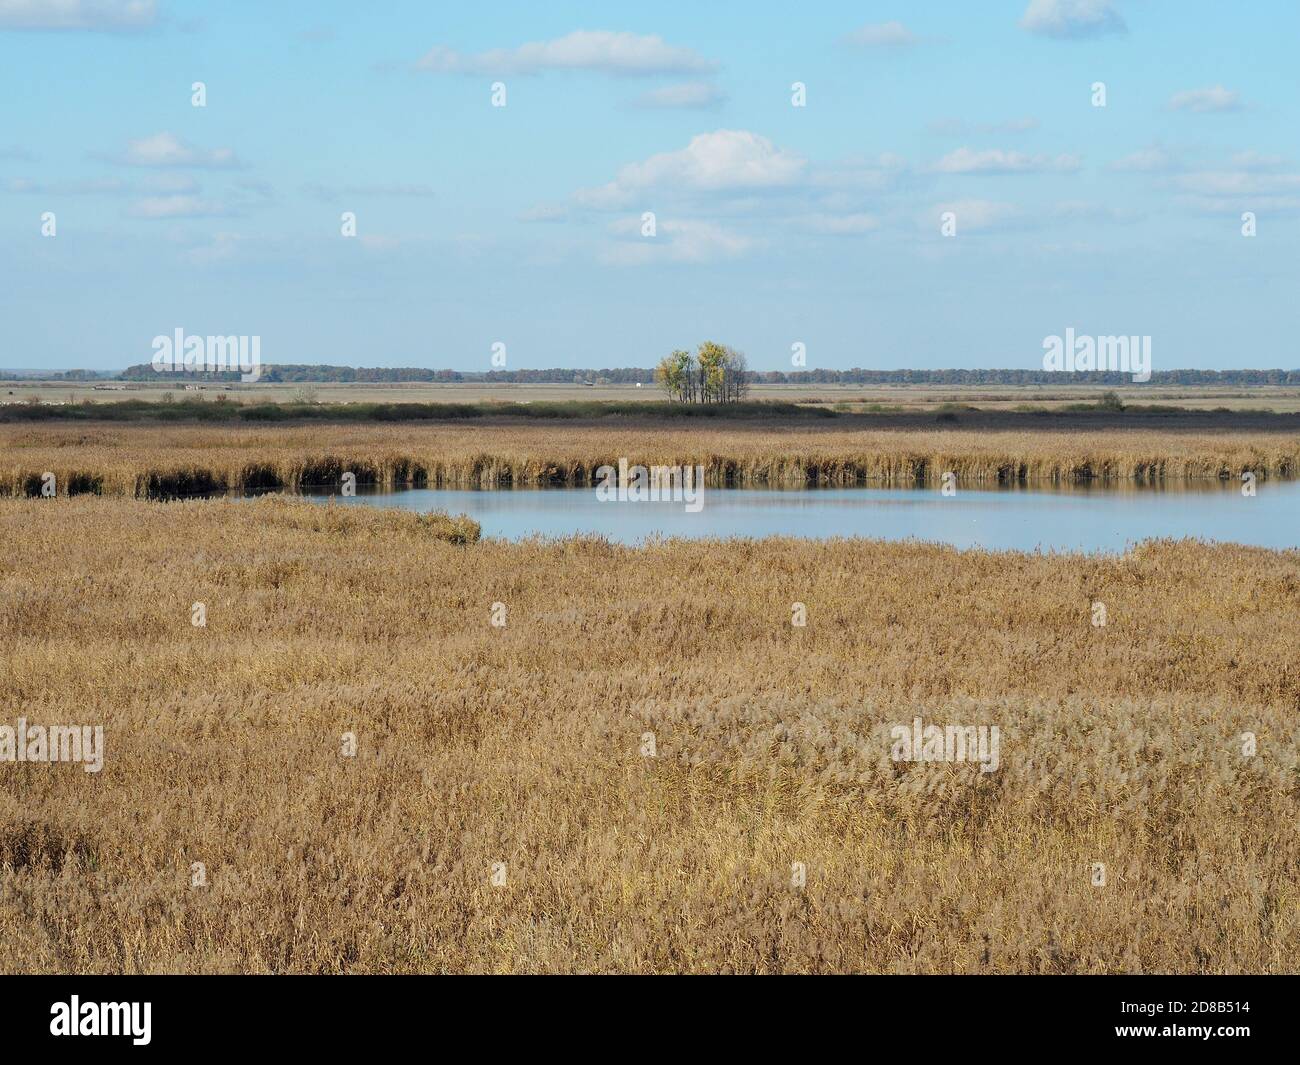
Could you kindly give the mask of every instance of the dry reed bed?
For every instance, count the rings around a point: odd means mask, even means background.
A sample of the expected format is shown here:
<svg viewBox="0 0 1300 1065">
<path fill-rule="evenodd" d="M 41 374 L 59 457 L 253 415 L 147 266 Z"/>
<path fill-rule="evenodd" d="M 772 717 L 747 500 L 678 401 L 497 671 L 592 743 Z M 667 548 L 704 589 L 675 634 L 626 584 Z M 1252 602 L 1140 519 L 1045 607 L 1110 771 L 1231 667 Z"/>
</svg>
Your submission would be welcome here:
<svg viewBox="0 0 1300 1065">
<path fill-rule="evenodd" d="M 0 969 L 7 971 L 665 971 L 1178 972 L 1295 971 L 1300 938 L 1299 554 L 1184 542 L 1146 544 L 1125 557 L 1037 556 L 858 541 L 673 542 L 626 549 L 595 541 L 457 544 L 405 515 L 268 500 L 162 504 L 85 498 L 0 501 L 0 721 L 104 723 L 108 755 L 99 775 L 72 765 L 0 765 Z M 933 723 L 998 724 L 1003 768 L 892 763 L 887 728 L 918 715 Z M 792 602 L 807 604 L 808 627 L 791 627 Z M 1108 606 L 1106 628 L 1089 624 L 1094 600 Z M 190 625 L 193 602 L 207 604 L 207 628 Z M 1256 733 L 1258 755 L 1242 757 L 1239 735 Z M 207 887 L 190 887 L 192 863 L 205 863 Z M 791 886 L 791 862 L 807 865 L 806 887 Z M 655 733 L 658 758 L 640 755 L 643 733 Z M 1091 886 L 1091 863 L 1106 863 L 1106 887 Z M 492 603 L 506 604 L 507 626 L 490 625 Z M 493 862 L 506 863 L 505 886 L 488 882 Z M 357 735 L 356 757 L 339 752 L 347 731 Z"/>
<path fill-rule="evenodd" d="M 339 484 L 343 472 L 351 470 L 362 484 L 462 487 L 525 486 L 592 483 L 597 468 L 626 457 L 631 463 L 704 466 L 709 484 L 763 485 L 935 483 L 949 470 L 964 484 L 1106 481 L 1141 482 L 1235 479 L 1248 469 L 1261 478 L 1293 476 L 1300 468 L 1300 437 L 1289 433 L 1183 433 L 1107 429 L 1104 433 L 1050 432 L 858 430 L 790 425 L 660 426 L 612 421 L 606 424 L 317 425 L 306 427 L 0 425 L 0 495 L 38 495 L 42 473 L 53 472 L 61 490 L 139 497 Z"/>
</svg>

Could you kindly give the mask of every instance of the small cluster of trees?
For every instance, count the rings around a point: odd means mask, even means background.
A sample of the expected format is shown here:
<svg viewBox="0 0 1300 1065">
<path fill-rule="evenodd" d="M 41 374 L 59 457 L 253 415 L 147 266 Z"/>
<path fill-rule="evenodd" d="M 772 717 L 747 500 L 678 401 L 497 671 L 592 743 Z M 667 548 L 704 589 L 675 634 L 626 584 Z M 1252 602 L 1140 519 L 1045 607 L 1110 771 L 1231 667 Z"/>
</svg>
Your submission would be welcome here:
<svg viewBox="0 0 1300 1065">
<path fill-rule="evenodd" d="M 749 376 L 744 355 L 729 347 L 712 342 L 703 342 L 694 355 L 687 350 L 676 350 L 662 360 L 655 369 L 654 380 L 666 393 L 670 400 L 685 403 L 736 403 L 744 398 L 748 390 Z"/>
</svg>

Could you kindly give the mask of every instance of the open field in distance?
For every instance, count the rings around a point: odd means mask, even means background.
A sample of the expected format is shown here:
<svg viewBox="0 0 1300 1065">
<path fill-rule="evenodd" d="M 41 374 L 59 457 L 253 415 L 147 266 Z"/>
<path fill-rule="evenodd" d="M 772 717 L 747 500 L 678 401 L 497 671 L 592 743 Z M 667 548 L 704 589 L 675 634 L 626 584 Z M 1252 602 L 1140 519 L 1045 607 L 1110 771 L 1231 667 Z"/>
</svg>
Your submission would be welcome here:
<svg viewBox="0 0 1300 1065">
<path fill-rule="evenodd" d="M 55 382 L 19 379 L 0 382 L 0 404 L 30 402 L 34 396 L 44 403 L 116 402 L 126 398 L 160 401 L 168 392 L 178 399 L 201 396 L 214 401 L 219 394 L 238 402 L 291 402 L 306 395 L 321 403 L 368 402 L 513 403 L 605 400 L 622 402 L 663 400 L 663 392 L 655 386 L 481 383 L 356 383 L 195 385 L 187 392 L 184 380 L 121 383 L 120 387 L 94 387 L 88 382 Z M 928 412 L 948 404 L 975 405 L 994 412 L 1026 406 L 1057 409 L 1073 404 L 1095 402 L 1109 390 L 1117 393 L 1125 404 L 1164 404 L 1204 411 L 1219 408 L 1300 412 L 1300 388 L 1280 386 L 1223 387 L 1215 386 L 1174 387 L 1145 385 L 1117 386 L 1087 385 L 1036 386 L 950 385 L 756 385 L 750 387 L 750 399 L 827 405 L 846 404 L 850 410 L 881 408 Z"/>
<path fill-rule="evenodd" d="M 1036 556 L 857 541 L 676 542 L 621 549 L 596 541 L 455 544 L 411 515 L 274 500 L 171 503 L 83 498 L 0 502 L 0 657 L 8 718 L 104 724 L 104 767 L 0 764 L 0 963 L 5 972 L 569 972 L 1295 972 L 1300 941 L 1300 748 L 1297 743 L 1300 554 L 1188 543 L 1149 543 L 1122 557 Z M 998 724 L 1002 767 L 891 762 L 889 728 L 921 716 L 927 723 Z M 1109 625 L 1090 625 L 1091 602 L 1105 601 Z M 791 626 L 793 602 L 807 605 L 807 627 Z M 206 604 L 207 627 L 191 625 L 193 603 Z M 489 623 L 494 601 L 508 610 L 504 628 Z M 806 867 L 806 887 L 792 887 L 792 864 Z M 1246 731 L 1259 739 L 1254 758 L 1240 749 Z"/>
</svg>

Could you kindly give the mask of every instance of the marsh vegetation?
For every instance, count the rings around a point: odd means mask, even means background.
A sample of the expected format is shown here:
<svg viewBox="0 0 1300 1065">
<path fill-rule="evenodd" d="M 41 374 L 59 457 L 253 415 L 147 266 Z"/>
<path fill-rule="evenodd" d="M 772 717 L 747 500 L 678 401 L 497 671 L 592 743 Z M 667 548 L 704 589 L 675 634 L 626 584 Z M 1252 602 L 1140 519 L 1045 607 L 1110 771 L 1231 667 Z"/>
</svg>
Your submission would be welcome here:
<svg viewBox="0 0 1300 1065">
<path fill-rule="evenodd" d="M 703 466 L 709 486 L 928 485 L 952 471 L 960 485 L 981 486 L 1004 484 L 1237 482 L 1247 470 L 1260 479 L 1294 476 L 1300 468 L 1300 429 L 1218 430 L 1189 428 L 1137 428 L 1091 432 L 1043 427 L 1008 430 L 966 424 L 938 425 L 931 418 L 925 428 L 894 428 L 844 421 L 775 424 L 764 419 L 683 424 L 652 419 L 525 423 L 510 419 L 487 419 L 473 424 L 173 425 L 0 425 L 0 495 L 35 495 L 46 471 L 73 491 L 142 498 L 286 488 L 293 491 L 339 483 L 342 472 L 353 471 L 359 484 L 380 487 L 528 487 L 593 484 L 598 469 L 624 458 L 649 465 Z"/>
<path fill-rule="evenodd" d="M 1298 553 L 1159 541 L 1120 557 L 1038 556 L 853 540 L 823 543 L 776 539 L 729 544 L 668 542 L 627 549 L 596 541 L 486 543 L 408 514 L 277 501 L 176 503 L 83 498 L 0 501 L 0 659 L 10 717 L 104 723 L 105 768 L 0 765 L 0 967 L 7 971 L 1214 972 L 1293 972 L 1300 931 L 1296 630 L 1300 574 Z M 888 730 L 915 717 L 1001 727 L 1001 767 L 891 762 Z M 206 627 L 191 625 L 194 602 L 206 603 Z M 792 625 L 792 603 L 806 606 L 806 626 Z"/>
</svg>

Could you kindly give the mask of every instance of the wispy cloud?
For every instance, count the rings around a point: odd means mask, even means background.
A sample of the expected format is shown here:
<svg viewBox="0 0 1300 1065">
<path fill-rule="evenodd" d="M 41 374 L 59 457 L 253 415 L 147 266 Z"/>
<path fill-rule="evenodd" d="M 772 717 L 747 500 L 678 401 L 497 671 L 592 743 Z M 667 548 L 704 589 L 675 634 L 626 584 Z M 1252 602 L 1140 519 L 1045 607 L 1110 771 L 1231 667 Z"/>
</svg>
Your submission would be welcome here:
<svg viewBox="0 0 1300 1065">
<path fill-rule="evenodd" d="M 108 196 L 134 194 L 131 186 L 119 179 L 93 179 L 73 181 L 45 183 L 16 177 L 7 182 L 5 187 L 7 191 L 13 194 L 35 194 L 65 196 Z"/>
<path fill-rule="evenodd" d="M 865 25 L 844 35 L 842 41 L 847 44 L 867 48 L 906 48 L 920 43 L 920 38 L 898 21 L 891 21 L 882 23 Z"/>
<path fill-rule="evenodd" d="M 644 108 L 675 109 L 704 109 L 718 106 L 726 100 L 726 96 L 714 83 L 707 81 L 693 81 L 669 85 L 648 91 L 632 101 L 632 106 Z"/>
<path fill-rule="evenodd" d="M 169 219 L 220 217 L 236 213 L 231 205 L 218 201 L 187 194 L 177 194 L 144 198 L 133 202 L 127 209 L 128 216 L 143 219 Z"/>
<path fill-rule="evenodd" d="M 400 237 L 384 234 L 362 234 L 359 238 L 360 245 L 369 252 L 383 252 L 396 250 L 404 243 Z"/>
<path fill-rule="evenodd" d="M 19 194 L 37 194 L 67 197 L 94 196 L 144 196 L 160 194 L 197 193 L 200 187 L 191 177 L 179 174 L 158 174 L 138 182 L 129 182 L 119 178 L 97 178 L 50 182 L 39 182 L 26 179 L 13 179 L 7 183 L 7 191 Z"/>
<path fill-rule="evenodd" d="M 244 167 L 231 148 L 203 149 L 192 146 L 170 132 L 161 132 L 154 135 L 129 141 L 126 149 L 122 153 L 102 155 L 98 157 L 122 165 L 141 167 L 213 169 L 229 169 Z"/>
<path fill-rule="evenodd" d="M 957 174 L 995 174 L 1065 172 L 1079 170 L 1081 163 L 1078 156 L 1065 154 L 1052 156 L 994 149 L 978 151 L 962 147 L 943 157 L 934 167 L 937 172 Z"/>
<path fill-rule="evenodd" d="M 1200 113 L 1215 113 L 1236 111 L 1241 109 L 1242 103 L 1238 92 L 1225 89 L 1221 84 L 1207 88 L 1181 91 L 1175 94 L 1170 100 L 1169 105 L 1171 109 Z"/>
<path fill-rule="evenodd" d="M 620 168 L 614 181 L 600 187 L 580 190 L 576 198 L 581 206 L 601 208 L 624 206 L 637 195 L 653 189 L 687 192 L 749 191 L 787 187 L 801 180 L 806 170 L 806 160 L 797 154 L 778 148 L 767 138 L 748 131 L 722 129 L 694 136 L 685 149 L 658 154 Z"/>
<path fill-rule="evenodd" d="M 246 208 L 265 206 L 271 190 L 265 183 L 241 181 L 218 197 L 204 196 L 201 185 L 189 174 L 165 171 L 128 181 L 118 177 L 86 179 L 45 183 L 23 179 L 12 179 L 4 187 L 8 193 L 64 197 L 125 197 L 131 200 L 124 211 L 128 217 L 139 219 L 170 219 L 220 217 L 245 213 Z"/>
<path fill-rule="evenodd" d="M 529 223 L 558 223 L 568 221 L 568 211 L 565 206 L 558 204 L 540 204 L 523 211 L 517 216 L 519 221 Z"/>
<path fill-rule="evenodd" d="M 1021 217 L 1021 212 L 1014 204 L 978 199 L 956 200 L 936 204 L 918 221 L 922 229 L 937 231 L 944 214 L 951 212 L 956 218 L 957 232 L 984 231 L 1008 225 Z"/>
<path fill-rule="evenodd" d="M 1293 214 L 1300 213 L 1300 172 L 1262 172 L 1255 170 L 1237 168 L 1195 171 L 1170 178 L 1168 184 L 1176 192 L 1178 205 L 1194 210 L 1212 214 L 1235 213 L 1246 210 Z"/>
<path fill-rule="evenodd" d="M 641 219 L 620 219 L 609 227 L 612 233 L 631 237 L 603 253 L 602 260 L 613 265 L 633 266 L 660 263 L 701 263 L 737 257 L 756 246 L 756 242 L 750 238 L 727 230 L 714 222 L 698 220 L 665 220 L 658 223 L 656 236 L 652 238 L 639 237 Z"/>
<path fill-rule="evenodd" d="M 1231 166 L 1236 169 L 1250 171 L 1266 171 L 1275 170 L 1287 164 L 1288 160 L 1283 156 L 1266 154 L 1251 150 L 1252 151 L 1236 152 L 1230 159 Z"/>
<path fill-rule="evenodd" d="M 1251 209 L 1293 212 L 1300 207 L 1300 175 L 1287 157 L 1250 150 L 1236 152 L 1218 161 L 1188 161 L 1183 152 L 1177 152 L 1160 145 L 1154 145 L 1111 163 L 1111 169 L 1149 174 L 1156 178 L 1152 186 L 1165 196 L 1172 193 L 1180 206 L 1196 210 L 1216 213 Z"/>
<path fill-rule="evenodd" d="M 871 158 L 853 158 L 818 167 L 811 176 L 811 183 L 821 189 L 833 190 L 834 194 L 848 194 L 869 193 L 879 195 L 895 193 L 915 184 L 917 176 L 904 158 L 890 152 Z"/>
<path fill-rule="evenodd" d="M 956 118 L 948 118 L 938 119 L 928 123 L 926 128 L 931 133 L 948 136 L 964 136 L 972 134 L 985 135 L 1015 134 L 1029 132 L 1039 127 L 1039 121 L 1035 118 L 1026 116 L 995 122 L 972 123 Z"/>
<path fill-rule="evenodd" d="M 240 245 L 248 239 L 240 234 L 229 232 L 218 232 L 206 243 L 189 249 L 184 255 L 188 260 L 198 265 L 205 265 L 234 258 Z"/>
<path fill-rule="evenodd" d="M 157 22 L 157 5 L 155 0 L 0 0 L 0 30 L 35 30 L 124 32 L 145 30 Z"/>
<path fill-rule="evenodd" d="M 1057 203 L 1052 210 L 1054 217 L 1065 220 L 1105 223 L 1131 222 L 1137 217 L 1136 213 L 1130 210 L 1092 201 L 1072 200 Z"/>
<path fill-rule="evenodd" d="M 264 200 L 273 198 L 275 193 L 272 185 L 265 181 L 248 179 L 235 182 L 235 187 L 250 195 Z"/>
<path fill-rule="evenodd" d="M 715 70 L 716 64 L 688 48 L 670 45 L 657 35 L 641 35 L 625 32 L 579 30 L 549 41 L 528 43 L 513 49 L 498 49 L 475 54 L 466 54 L 442 45 L 434 46 L 416 63 L 417 69 L 435 73 L 491 75 L 534 74 L 556 70 L 584 71 L 616 75 L 648 75 L 701 73 Z"/>
<path fill-rule="evenodd" d="M 1241 169 L 1195 171 L 1172 179 L 1173 186 L 1181 191 L 1197 195 L 1238 199 L 1251 196 L 1293 195 L 1300 194 L 1300 173 L 1265 174 Z"/>
<path fill-rule="evenodd" d="M 880 219 L 871 214 L 863 212 L 840 214 L 818 212 L 805 217 L 802 221 L 809 229 L 822 234 L 845 236 L 860 235 L 880 228 Z"/>
<path fill-rule="evenodd" d="M 1080 39 L 1127 32 L 1127 26 L 1122 17 L 1109 0 L 1031 0 L 1020 21 L 1020 27 L 1032 33 L 1062 39 Z"/>
<path fill-rule="evenodd" d="M 303 186 L 303 192 L 318 199 L 331 202 L 343 197 L 374 198 L 433 198 L 436 194 L 433 188 L 425 184 L 405 183 L 356 184 L 341 186 L 330 186 L 319 183 L 309 183 Z"/>
<path fill-rule="evenodd" d="M 1181 169 L 1185 166 L 1180 156 L 1160 145 L 1153 145 L 1128 155 L 1111 164 L 1111 169 L 1121 171 L 1155 173 L 1170 172 Z"/>
</svg>

